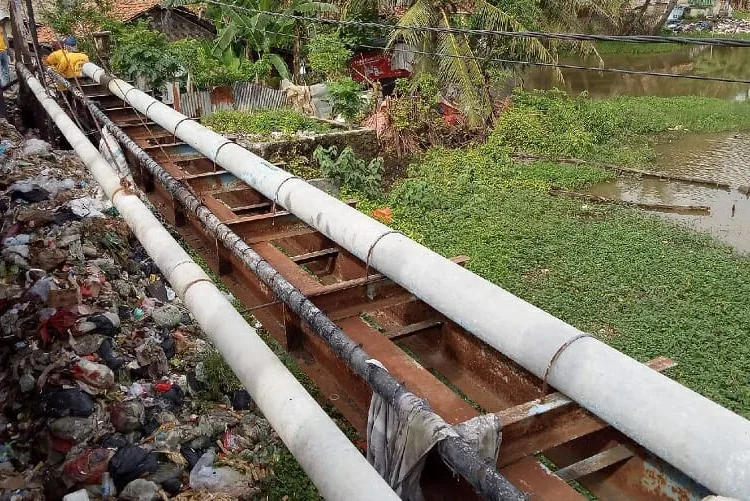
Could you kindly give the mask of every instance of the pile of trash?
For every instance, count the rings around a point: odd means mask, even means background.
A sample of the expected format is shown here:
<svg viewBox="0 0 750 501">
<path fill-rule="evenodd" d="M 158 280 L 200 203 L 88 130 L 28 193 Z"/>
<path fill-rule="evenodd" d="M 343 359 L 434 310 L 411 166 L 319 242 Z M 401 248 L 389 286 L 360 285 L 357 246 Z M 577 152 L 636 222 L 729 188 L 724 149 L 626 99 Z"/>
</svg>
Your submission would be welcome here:
<svg viewBox="0 0 750 501">
<path fill-rule="evenodd" d="M 698 20 L 690 22 L 683 22 L 682 24 L 676 25 L 671 29 L 676 32 L 690 33 L 699 32 L 709 32 L 721 35 L 732 35 L 742 33 L 750 33 L 750 20 L 728 18 L 711 21 L 703 20 Z"/>
<path fill-rule="evenodd" d="M 218 371 L 209 364 L 223 363 L 178 298 L 72 152 L 54 151 L 43 140 L 25 139 L 6 122 L 0 120 L 0 212 L 3 226 L 0 235 L 0 355 L 3 369 L 0 378 L 0 499 L 27 500 L 150 499 L 232 499 L 259 496 L 273 477 L 270 453 L 280 442 L 240 384 L 211 377 Z"/>
</svg>

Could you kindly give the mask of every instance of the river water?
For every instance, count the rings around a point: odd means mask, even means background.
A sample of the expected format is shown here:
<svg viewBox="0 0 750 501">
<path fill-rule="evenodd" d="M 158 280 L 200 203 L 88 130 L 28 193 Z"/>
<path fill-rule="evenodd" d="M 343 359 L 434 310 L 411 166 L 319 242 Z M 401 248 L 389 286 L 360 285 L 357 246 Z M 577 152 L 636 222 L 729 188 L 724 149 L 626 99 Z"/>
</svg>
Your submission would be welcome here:
<svg viewBox="0 0 750 501">
<path fill-rule="evenodd" d="M 727 183 L 733 188 L 727 190 L 711 188 L 690 183 L 637 178 L 625 176 L 611 182 L 597 184 L 590 189 L 590 193 L 609 198 L 646 203 L 672 205 L 705 205 L 711 208 L 709 216 L 663 213 L 661 215 L 700 231 L 708 232 L 716 238 L 731 245 L 740 253 L 750 253 L 750 199 L 737 188 L 750 186 L 750 131 L 738 133 L 692 134 L 657 145 L 658 159 L 648 170 L 687 177 Z M 742 101 L 750 99 L 750 85 L 592 72 L 579 70 L 563 70 L 564 84 L 555 81 L 550 70 L 540 69 L 524 75 L 525 88 L 544 88 L 559 87 L 575 95 L 586 89 L 592 97 L 639 96 L 652 95 L 661 96 L 694 95 Z M 604 56 L 605 66 L 663 72 L 708 75 L 750 80 L 750 48 L 688 48 L 665 54 Z M 596 65 L 589 61 L 570 59 L 563 63 Z"/>
</svg>

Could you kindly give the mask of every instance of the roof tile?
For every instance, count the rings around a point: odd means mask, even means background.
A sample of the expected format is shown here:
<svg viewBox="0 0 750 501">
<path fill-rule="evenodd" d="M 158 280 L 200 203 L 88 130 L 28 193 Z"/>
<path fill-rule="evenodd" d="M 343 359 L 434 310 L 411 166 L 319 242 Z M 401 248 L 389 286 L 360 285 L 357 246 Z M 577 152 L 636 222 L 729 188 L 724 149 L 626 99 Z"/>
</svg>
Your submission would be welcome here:
<svg viewBox="0 0 750 501">
<path fill-rule="evenodd" d="M 127 22 L 159 5 L 159 0 L 116 0 L 112 12 L 112 17 L 118 21 Z M 50 43 L 56 40 L 54 31 L 49 26 L 42 26 L 37 29 L 38 39 L 40 43 Z"/>
</svg>

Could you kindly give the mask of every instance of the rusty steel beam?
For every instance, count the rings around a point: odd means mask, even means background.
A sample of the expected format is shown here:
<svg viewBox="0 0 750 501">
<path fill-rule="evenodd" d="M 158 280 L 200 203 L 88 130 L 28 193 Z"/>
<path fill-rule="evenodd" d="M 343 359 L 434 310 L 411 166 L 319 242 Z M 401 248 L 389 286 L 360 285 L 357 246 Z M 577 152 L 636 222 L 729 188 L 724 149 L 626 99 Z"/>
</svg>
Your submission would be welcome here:
<svg viewBox="0 0 750 501">
<path fill-rule="evenodd" d="M 621 462 L 634 456 L 633 450 L 629 447 L 620 443 L 614 447 L 566 467 L 556 470 L 555 474 L 563 480 L 568 481 L 576 480 L 580 478 L 597 472 L 603 469 Z"/>
<path fill-rule="evenodd" d="M 167 190 L 193 214 L 204 223 L 205 227 L 251 270 L 293 311 L 308 323 L 311 328 L 327 342 L 333 351 L 345 361 L 349 367 L 369 384 L 371 388 L 396 407 L 410 399 L 403 398 L 411 393 L 386 371 L 368 362 L 372 357 L 352 340 L 305 296 L 274 269 L 225 224 L 221 221 L 179 182 L 158 165 L 147 153 L 127 136 L 115 123 L 80 92 L 72 89 L 77 98 L 86 104 L 90 112 L 99 118 L 112 133 Z M 444 461 L 463 476 L 476 490 L 491 499 L 524 499 L 524 495 L 513 486 L 489 464 L 478 455 L 465 440 L 459 437 L 450 437 L 438 443 L 438 450 Z M 411 410 L 423 414 L 436 431 L 449 425 L 426 405 L 423 400 L 417 399 L 418 408 Z"/>
</svg>

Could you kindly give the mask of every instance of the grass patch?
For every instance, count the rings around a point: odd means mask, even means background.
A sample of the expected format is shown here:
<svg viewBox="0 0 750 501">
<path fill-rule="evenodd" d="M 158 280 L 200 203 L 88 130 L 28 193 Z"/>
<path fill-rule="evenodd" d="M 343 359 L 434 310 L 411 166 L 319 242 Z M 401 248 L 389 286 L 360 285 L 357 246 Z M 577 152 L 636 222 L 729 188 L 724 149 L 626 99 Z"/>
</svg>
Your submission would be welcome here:
<svg viewBox="0 0 750 501">
<path fill-rule="evenodd" d="M 297 131 L 319 133 L 331 131 L 331 126 L 293 110 L 284 109 L 251 113 L 242 111 L 218 111 L 201 119 L 202 124 L 218 133 L 260 136 L 260 138 L 277 139 L 292 137 Z M 281 137 L 272 137 L 275 133 Z"/>
<path fill-rule="evenodd" d="M 562 157 L 574 157 L 603 162 L 630 165 L 648 163 L 656 156 L 651 146 L 659 133 L 682 134 L 689 132 L 714 132 L 750 128 L 750 104 L 710 98 L 692 97 L 622 97 L 611 99 L 590 99 L 584 94 L 572 99 L 561 90 L 527 92 L 517 91 L 514 95 L 514 106 L 501 115 L 489 140 L 489 145 L 509 148 L 513 150 Z"/>
<path fill-rule="evenodd" d="M 746 306 L 746 298 L 750 294 L 750 258 L 739 257 L 728 247 L 709 237 L 665 221 L 656 216 L 618 206 L 591 206 L 579 201 L 550 196 L 546 190 L 554 183 L 573 189 L 611 177 L 614 174 L 590 167 L 578 167 L 547 162 L 519 165 L 508 156 L 511 149 L 536 149 L 541 154 L 559 153 L 561 147 L 585 157 L 596 157 L 606 147 L 622 155 L 634 155 L 628 144 L 677 125 L 696 131 L 726 130 L 750 127 L 750 105 L 698 98 L 623 98 L 579 103 L 578 100 L 551 103 L 546 95 L 535 107 L 527 101 L 517 116 L 522 123 L 508 123 L 501 142 L 497 131 L 488 144 L 464 150 L 431 150 L 422 161 L 410 167 L 408 178 L 397 183 L 391 193 L 375 200 L 362 199 L 361 210 L 385 205 L 392 207 L 394 227 L 445 256 L 469 255 L 468 267 L 476 273 L 643 362 L 660 355 L 672 357 L 679 365 L 669 374 L 687 386 L 744 416 L 750 417 L 750 310 Z M 530 134 L 522 134 L 524 125 L 539 128 L 548 137 L 541 141 L 568 141 L 566 145 L 542 142 Z M 601 117 L 605 124 L 585 117 Z"/>
<path fill-rule="evenodd" d="M 661 54 L 673 52 L 685 46 L 675 43 L 639 43 L 616 41 L 602 41 L 596 43 L 596 48 L 601 56 L 610 55 L 625 54 L 642 55 Z"/>
<path fill-rule="evenodd" d="M 618 41 L 601 41 L 596 43 L 596 48 L 600 55 L 615 55 L 620 54 L 643 55 L 662 54 L 674 52 L 681 49 L 685 49 L 687 45 L 679 43 L 641 43 Z M 750 38 L 750 33 L 741 33 L 731 34 L 711 32 L 712 31 L 671 33 L 669 30 L 662 33 L 665 36 L 681 38 L 711 38 L 734 39 L 746 40 Z M 750 19 L 750 13 L 735 13 L 735 17 L 743 19 Z M 690 20 L 691 23 L 696 20 Z"/>
</svg>

